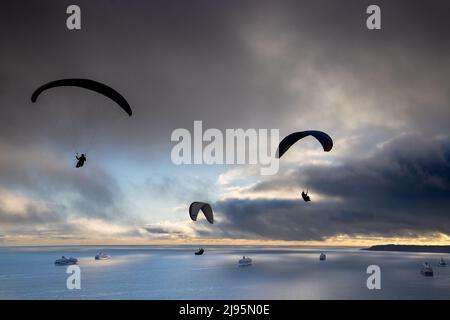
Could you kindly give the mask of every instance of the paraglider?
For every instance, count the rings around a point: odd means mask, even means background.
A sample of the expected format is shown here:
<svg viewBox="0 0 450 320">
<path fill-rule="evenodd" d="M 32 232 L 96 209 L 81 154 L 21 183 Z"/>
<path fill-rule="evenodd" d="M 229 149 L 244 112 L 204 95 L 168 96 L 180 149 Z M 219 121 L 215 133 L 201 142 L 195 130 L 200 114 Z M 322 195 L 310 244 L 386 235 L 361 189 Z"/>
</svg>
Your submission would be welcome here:
<svg viewBox="0 0 450 320">
<path fill-rule="evenodd" d="M 279 144 L 276 154 L 276 158 L 281 158 L 287 151 L 290 147 L 298 141 L 306 137 L 311 136 L 317 139 L 321 143 L 322 147 L 325 152 L 329 152 L 333 147 L 333 143 L 332 139 L 329 135 L 324 132 L 315 130 L 310 130 L 306 131 L 302 131 L 290 134 L 284 138 L 282 140 Z M 307 192 L 302 191 L 301 196 L 305 202 L 310 202 L 311 200 L 308 194 L 308 189 Z"/>
<path fill-rule="evenodd" d="M 31 101 L 35 103 L 40 95 L 45 91 L 54 88 L 67 86 L 84 88 L 95 92 L 105 96 L 114 101 L 120 108 L 122 110 L 129 116 L 133 115 L 132 114 L 132 110 L 126 99 L 118 92 L 112 88 L 106 85 L 96 81 L 87 79 L 81 79 L 74 78 L 70 79 L 62 79 L 49 82 L 41 86 L 34 91 L 31 97 Z M 75 167 L 78 168 L 83 167 L 87 160 L 85 152 L 79 157 L 77 151 L 76 156 L 77 163 Z M 92 147 L 92 139 L 90 144 Z"/>
<path fill-rule="evenodd" d="M 49 89 L 64 86 L 73 86 L 87 89 L 96 92 L 105 96 L 109 98 L 115 102 L 130 116 L 132 115 L 132 110 L 126 99 L 118 92 L 112 88 L 106 85 L 96 81 L 87 79 L 72 79 L 64 79 L 52 81 L 45 84 L 41 86 L 33 92 L 31 100 L 34 104 L 41 93 Z"/>
<path fill-rule="evenodd" d="M 283 139 L 279 144 L 277 151 L 277 158 L 281 158 L 286 151 L 294 144 L 298 141 L 308 136 L 312 136 L 318 140 L 322 146 L 324 151 L 328 152 L 332 149 L 333 145 L 333 141 L 329 135 L 321 131 L 310 130 L 308 131 L 303 131 L 297 132 L 290 134 Z"/>
<path fill-rule="evenodd" d="M 212 224 L 214 223 L 214 219 L 213 212 L 211 207 L 208 203 L 202 202 L 192 202 L 189 208 L 189 213 L 190 217 L 193 221 L 197 221 L 197 217 L 199 212 L 202 211 L 206 218 L 209 223 Z M 196 253 L 195 251 L 195 255 L 201 255 L 204 253 L 204 249 L 200 248 Z"/>
<path fill-rule="evenodd" d="M 84 163 L 87 161 L 86 154 L 81 154 L 80 158 L 79 156 L 78 158 L 78 154 L 77 152 L 76 159 L 78 160 L 76 165 L 76 169 L 77 168 L 83 167 Z"/>
<path fill-rule="evenodd" d="M 189 214 L 191 218 L 193 221 L 197 221 L 197 217 L 200 210 L 202 211 L 206 218 L 209 223 L 213 224 L 214 220 L 213 212 L 211 207 L 208 203 L 200 202 L 192 202 L 189 208 Z"/>
<path fill-rule="evenodd" d="M 304 201 L 307 202 L 311 201 L 311 200 L 308 194 L 308 190 L 306 193 L 303 191 L 302 191 L 301 195 Z"/>
</svg>

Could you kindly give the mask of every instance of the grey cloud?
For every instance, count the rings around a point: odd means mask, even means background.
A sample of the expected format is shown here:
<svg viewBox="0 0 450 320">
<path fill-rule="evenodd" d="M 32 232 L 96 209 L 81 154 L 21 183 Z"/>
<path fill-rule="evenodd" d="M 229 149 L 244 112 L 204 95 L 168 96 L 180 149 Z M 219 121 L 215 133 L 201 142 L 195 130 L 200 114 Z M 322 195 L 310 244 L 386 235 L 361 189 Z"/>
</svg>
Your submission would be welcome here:
<svg viewBox="0 0 450 320">
<path fill-rule="evenodd" d="M 274 190 L 283 185 L 298 186 L 300 178 L 312 191 L 312 204 L 305 204 L 301 199 L 295 200 L 262 199 L 255 200 L 229 199 L 216 203 L 216 209 L 222 213 L 226 221 L 221 228 L 245 232 L 270 239 L 297 240 L 319 240 L 340 234 L 355 235 L 400 236 L 412 237 L 436 233 L 450 234 L 450 217 L 447 212 L 450 205 L 450 142 L 448 138 L 442 140 L 414 135 L 408 135 L 394 139 L 369 158 L 347 163 L 338 167 L 322 167 L 312 166 L 299 169 L 297 174 L 277 180 L 270 186 L 270 181 L 253 188 L 259 190 Z M 314 202 L 314 192 L 327 196 L 341 198 L 342 202 L 326 201 Z"/>
<path fill-rule="evenodd" d="M 86 171 L 76 170 L 72 167 L 73 163 L 58 158 L 56 154 L 49 154 L 35 148 L 21 149 L 17 147 L 2 145 L 4 153 L 0 159 L 0 169 L 1 185 L 6 188 L 17 189 L 43 198 L 53 202 L 67 203 L 67 194 L 71 193 L 78 196 L 69 200 L 74 208 L 80 213 L 94 216 L 111 217 L 120 215 L 118 208 L 122 195 L 121 191 L 114 178 L 108 173 L 93 163 Z"/>
<path fill-rule="evenodd" d="M 2 105 L 15 107 L 3 109 L 1 138 L 28 143 L 36 136 L 52 137 L 51 144 L 59 148 L 70 143 L 69 133 L 89 125 L 98 127 L 100 145 L 136 152 L 152 157 L 152 146 L 166 153 L 170 146 L 168 139 L 173 128 L 191 126 L 193 120 L 202 119 L 210 127 L 279 127 L 289 131 L 293 129 L 292 117 L 299 118 L 300 124 L 316 123 L 341 135 L 350 115 L 369 113 L 381 123 L 385 120 L 406 126 L 419 125 L 428 130 L 434 130 L 437 121 L 443 125 L 449 120 L 447 70 L 449 63 L 449 46 L 443 35 L 448 34 L 450 25 L 443 13 L 448 6 L 446 2 L 382 1 L 384 30 L 370 33 L 365 27 L 365 9 L 370 2 L 350 1 L 344 3 L 325 1 L 232 1 L 211 4 L 204 0 L 187 5 L 182 1 L 121 2 L 97 1 L 81 1 L 84 27 L 79 33 L 65 30 L 65 4 L 58 2 L 33 2 L 8 4 L 0 17 L 9 27 L 1 31 L 2 39 L 9 44 L 3 51 L 2 78 L 6 88 L 1 97 Z M 29 97 L 36 86 L 51 79 L 74 76 L 92 78 L 107 82 L 126 96 L 135 109 L 135 117 L 129 121 L 122 121 L 109 112 L 112 104 L 101 97 L 76 90 L 59 90 L 49 94 L 36 105 L 31 105 Z M 334 91 L 344 95 L 345 101 L 324 100 L 323 96 Z M 20 24 L 12 20 L 16 13 L 22 17 Z M 360 120 L 368 121 L 367 115 Z"/>
<path fill-rule="evenodd" d="M 155 240 L 164 240 L 175 239 L 179 240 L 182 239 L 186 239 L 186 240 L 190 238 L 190 235 L 187 235 L 184 231 L 176 229 L 176 228 L 164 226 L 148 226 L 144 228 L 148 233 L 147 236 L 142 234 L 140 234 L 140 236 L 148 239 Z M 198 234 L 198 232 L 195 233 Z"/>
<path fill-rule="evenodd" d="M 156 175 L 147 179 L 144 186 L 148 191 L 150 196 L 155 197 L 155 196 L 159 199 L 172 199 L 183 202 L 188 207 L 191 202 L 196 201 L 202 201 L 210 199 L 214 197 L 214 193 L 216 191 L 215 181 L 203 176 L 185 175 L 181 177 L 178 176 Z"/>
<path fill-rule="evenodd" d="M 49 208 L 49 210 L 43 210 L 32 204 L 29 204 L 25 209 L 25 211 L 18 214 L 4 209 L 5 208 L 0 208 L 0 222 L 3 226 L 8 225 L 19 225 L 17 226 L 31 225 L 35 226 L 42 225 L 46 225 L 57 224 L 65 220 L 63 217 L 65 211 L 63 206 L 55 206 L 55 208 Z"/>
<path fill-rule="evenodd" d="M 160 227 L 145 227 L 145 230 L 151 234 L 174 234 L 179 235 L 183 234 L 183 232 L 166 228 Z"/>
</svg>

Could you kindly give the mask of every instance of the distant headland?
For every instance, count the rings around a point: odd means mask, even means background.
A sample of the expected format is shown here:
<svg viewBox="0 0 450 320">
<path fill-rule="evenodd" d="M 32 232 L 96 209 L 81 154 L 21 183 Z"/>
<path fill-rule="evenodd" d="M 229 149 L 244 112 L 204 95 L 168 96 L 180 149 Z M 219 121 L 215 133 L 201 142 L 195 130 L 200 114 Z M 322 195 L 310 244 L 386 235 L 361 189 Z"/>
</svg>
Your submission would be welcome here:
<svg viewBox="0 0 450 320">
<path fill-rule="evenodd" d="M 450 253 L 450 246 L 436 245 L 399 245 L 390 244 L 386 245 L 376 245 L 366 248 L 360 250 L 377 251 L 387 251 L 408 252 L 413 252 L 436 253 Z"/>
</svg>

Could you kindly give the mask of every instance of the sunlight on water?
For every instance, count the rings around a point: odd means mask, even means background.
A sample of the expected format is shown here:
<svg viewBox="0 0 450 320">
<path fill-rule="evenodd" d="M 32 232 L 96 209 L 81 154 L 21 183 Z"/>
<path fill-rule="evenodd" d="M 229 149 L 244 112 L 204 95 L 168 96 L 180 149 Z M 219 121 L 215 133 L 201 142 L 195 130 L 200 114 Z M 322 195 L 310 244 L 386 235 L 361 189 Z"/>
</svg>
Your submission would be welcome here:
<svg viewBox="0 0 450 320">
<path fill-rule="evenodd" d="M 83 247 L 0 248 L 0 299 L 7 299 L 408 299 L 450 299 L 450 267 L 437 268 L 437 260 L 447 255 L 414 253 L 372 252 L 346 248 L 331 248 L 253 247 L 215 247 L 205 248 L 205 254 L 201 256 L 193 255 L 197 248 L 187 246 L 179 247 L 156 246 L 116 247 L 101 248 Z M 81 290 L 67 290 L 66 285 L 66 266 L 54 266 L 54 260 L 63 255 L 78 257 L 81 270 Z M 380 265 L 382 290 L 368 290 L 366 286 L 366 267 L 373 264 Z M 419 273 L 421 265 L 425 261 L 430 262 L 434 269 L 434 277 L 424 277 Z M 244 255 L 253 258 L 253 265 L 248 267 L 238 267 L 238 260 Z M 97 261 L 93 258 L 100 250 L 112 255 L 110 260 Z M 328 255 L 326 261 L 319 261 L 319 255 L 322 250 Z"/>
</svg>

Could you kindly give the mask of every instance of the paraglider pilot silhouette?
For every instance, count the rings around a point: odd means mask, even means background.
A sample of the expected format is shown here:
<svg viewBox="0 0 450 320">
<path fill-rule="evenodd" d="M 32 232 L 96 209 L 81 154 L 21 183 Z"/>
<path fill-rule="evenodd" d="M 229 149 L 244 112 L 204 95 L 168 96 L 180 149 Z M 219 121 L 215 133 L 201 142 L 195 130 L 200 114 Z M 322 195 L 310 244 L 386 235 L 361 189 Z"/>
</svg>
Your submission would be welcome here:
<svg viewBox="0 0 450 320">
<path fill-rule="evenodd" d="M 77 161 L 78 160 L 76 165 L 76 169 L 77 168 L 83 167 L 85 162 L 87 161 L 86 154 L 81 154 L 81 156 L 79 157 L 77 152 L 76 157 Z"/>
<path fill-rule="evenodd" d="M 306 193 L 303 191 L 302 191 L 301 195 L 304 201 L 307 202 L 311 201 L 310 197 L 308 195 L 308 189 Z"/>
</svg>

